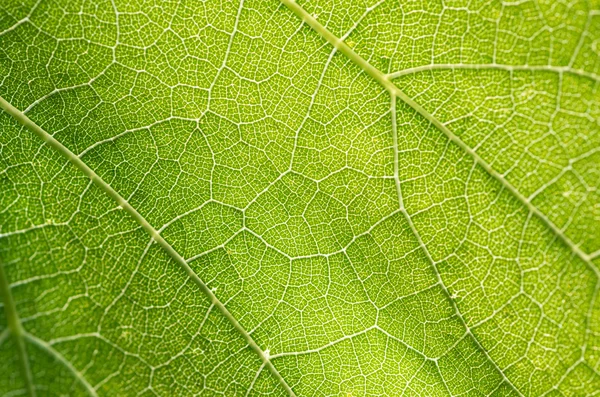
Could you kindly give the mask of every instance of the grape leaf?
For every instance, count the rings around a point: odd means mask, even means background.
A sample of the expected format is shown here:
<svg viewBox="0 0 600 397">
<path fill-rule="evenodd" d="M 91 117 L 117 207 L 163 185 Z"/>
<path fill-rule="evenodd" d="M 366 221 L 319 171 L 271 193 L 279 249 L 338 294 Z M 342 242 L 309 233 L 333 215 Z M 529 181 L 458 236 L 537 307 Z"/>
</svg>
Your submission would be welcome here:
<svg viewBox="0 0 600 397">
<path fill-rule="evenodd" d="M 0 324 L 0 396 L 104 395 L 351 396 L 399 395 L 590 396 L 600 394 L 600 88 L 600 3 L 596 1 L 483 1 L 243 0 L 239 1 L 61 0 L 5 0 L 0 6 Z"/>
</svg>

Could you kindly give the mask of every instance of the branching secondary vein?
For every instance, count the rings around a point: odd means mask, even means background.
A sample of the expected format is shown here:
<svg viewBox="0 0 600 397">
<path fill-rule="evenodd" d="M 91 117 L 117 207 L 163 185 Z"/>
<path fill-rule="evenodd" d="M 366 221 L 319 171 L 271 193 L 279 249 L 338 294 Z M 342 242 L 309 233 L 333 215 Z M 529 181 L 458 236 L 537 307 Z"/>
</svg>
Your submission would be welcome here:
<svg viewBox="0 0 600 397">
<path fill-rule="evenodd" d="M 496 70 L 510 72 L 547 72 L 572 74 L 590 79 L 597 82 L 600 81 L 600 76 L 596 74 L 587 72 L 583 70 L 565 66 L 534 65 L 530 66 L 497 64 L 491 63 L 489 64 L 435 64 L 419 66 L 412 68 L 404 69 L 387 75 L 388 79 L 392 79 L 425 71 L 444 70 Z"/>
<path fill-rule="evenodd" d="M 391 94 L 391 110 L 394 146 L 394 175 L 398 192 L 399 205 L 419 243 L 435 270 L 437 277 L 459 318 L 480 349 L 515 392 L 520 393 L 486 352 L 469 330 L 465 320 L 442 282 L 435 263 L 429 253 L 404 206 L 401 193 L 398 173 L 396 111 L 396 97 L 399 98 L 446 135 L 448 139 L 458 146 L 469 155 L 494 178 L 497 180 L 534 214 L 582 260 L 595 274 L 600 281 L 600 272 L 592 262 L 591 258 L 587 253 L 583 252 L 579 246 L 571 241 L 565 234 L 500 174 L 496 171 L 471 148 L 466 144 L 440 121 L 391 82 L 392 78 L 405 74 L 416 72 L 417 70 L 402 71 L 387 75 L 380 71 L 359 55 L 341 39 L 337 37 L 293 0 L 279 0 L 315 31 L 385 88 Z M 593 79 L 597 76 L 585 76 Z M 497 67 L 504 70 L 508 68 Z"/>
<path fill-rule="evenodd" d="M 24 331 L 24 338 L 28 340 L 30 343 L 34 344 L 57 360 L 67 368 L 73 375 L 81 385 L 85 388 L 89 395 L 93 397 L 97 397 L 96 391 L 89 383 L 81 373 L 63 356 L 58 352 L 54 348 L 44 341 Z"/>
<path fill-rule="evenodd" d="M 387 75 L 376 68 L 358 54 L 342 40 L 329 31 L 305 10 L 293 0 L 279 0 L 320 35 L 379 83 L 392 95 L 398 97 L 442 132 L 453 142 L 468 154 L 493 177 L 497 180 L 543 222 L 582 260 L 593 270 L 600 279 L 600 272 L 592 262 L 590 256 L 571 240 L 544 214 L 535 206 L 490 165 L 440 121 L 396 86 L 391 80 L 391 78 L 401 75 L 402 71 Z"/>
</svg>

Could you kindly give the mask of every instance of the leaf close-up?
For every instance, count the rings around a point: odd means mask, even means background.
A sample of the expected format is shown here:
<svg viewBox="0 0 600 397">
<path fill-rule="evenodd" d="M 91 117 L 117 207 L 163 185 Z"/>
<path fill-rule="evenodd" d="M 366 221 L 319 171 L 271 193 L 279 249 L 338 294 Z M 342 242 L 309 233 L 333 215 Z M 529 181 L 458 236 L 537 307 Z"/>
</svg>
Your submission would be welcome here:
<svg viewBox="0 0 600 397">
<path fill-rule="evenodd" d="M 1 0 L 0 5 L 0 396 L 188 396 L 600 396 L 600 0 Z"/>
</svg>

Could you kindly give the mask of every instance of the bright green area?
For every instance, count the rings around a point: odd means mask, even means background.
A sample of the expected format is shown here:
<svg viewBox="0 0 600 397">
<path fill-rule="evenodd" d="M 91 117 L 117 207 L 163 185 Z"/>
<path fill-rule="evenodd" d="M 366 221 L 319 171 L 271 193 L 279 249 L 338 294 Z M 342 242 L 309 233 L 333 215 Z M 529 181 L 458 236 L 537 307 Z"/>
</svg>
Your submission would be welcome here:
<svg viewBox="0 0 600 397">
<path fill-rule="evenodd" d="M 23 115 L 0 112 L 0 264 L 4 277 L 0 317 L 0 396 L 108 395 L 343 396 L 588 396 L 600 394 L 600 167 L 600 5 L 589 2 L 344 1 L 334 0 L 291 3 L 277 0 L 213 1 L 7 1 L 0 4 L 0 96 L 58 141 L 59 152 L 19 123 Z M 147 234 L 153 227 L 186 263 L 203 285 L 187 274 L 177 258 Z M 108 185 L 132 208 L 122 208 L 105 192 Z M 91 181 L 81 170 L 84 163 L 102 179 Z M 388 76 L 397 88 L 374 77 L 374 69 Z M 63 155 L 69 151 L 79 158 L 74 166 Z M 345 39 L 347 48 L 332 39 L 328 32 Z M 297 17 L 305 12 L 313 18 L 307 25 Z"/>
</svg>

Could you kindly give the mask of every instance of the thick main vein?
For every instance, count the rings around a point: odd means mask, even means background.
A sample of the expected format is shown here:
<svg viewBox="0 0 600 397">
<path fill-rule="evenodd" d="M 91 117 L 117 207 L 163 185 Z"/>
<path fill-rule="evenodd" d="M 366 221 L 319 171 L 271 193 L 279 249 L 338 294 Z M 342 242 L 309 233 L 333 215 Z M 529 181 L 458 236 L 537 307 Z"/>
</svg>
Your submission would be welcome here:
<svg viewBox="0 0 600 397">
<path fill-rule="evenodd" d="M 439 120 L 395 85 L 390 79 L 400 72 L 388 76 L 376 68 L 363 58 L 342 40 L 336 36 L 293 0 L 279 0 L 316 32 L 363 70 L 387 90 L 391 95 L 399 98 L 446 135 L 447 137 L 475 160 L 489 174 L 495 179 L 534 214 L 566 245 L 571 249 L 573 253 L 581 259 L 596 275 L 600 280 L 600 271 L 592 262 L 592 258 L 568 237 L 543 213 L 529 200 L 489 164 Z"/>
<path fill-rule="evenodd" d="M 250 347 L 259 357 L 262 362 L 290 395 L 295 397 L 295 394 L 271 362 L 269 357 L 258 345 L 251 336 L 224 305 L 192 269 L 187 262 L 134 207 L 76 155 L 60 142 L 31 120 L 22 112 L 0 97 L 0 107 L 14 118 L 22 125 L 39 137 L 50 147 L 55 150 L 82 172 L 98 187 L 102 190 L 136 221 L 184 271 L 187 275 L 200 289 L 227 319 L 239 333 Z M 0 290 L 8 290 L 8 282 L 0 271 L 0 282 L 6 281 L 6 288 L 0 283 Z M 23 340 L 22 327 L 21 329 L 20 339 Z M 17 316 L 16 309 L 13 316 Z"/>
</svg>

